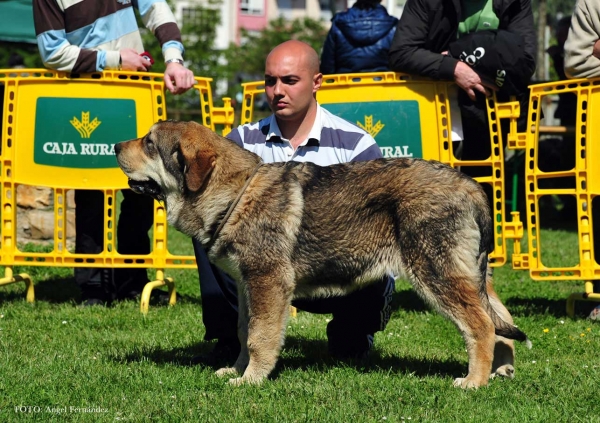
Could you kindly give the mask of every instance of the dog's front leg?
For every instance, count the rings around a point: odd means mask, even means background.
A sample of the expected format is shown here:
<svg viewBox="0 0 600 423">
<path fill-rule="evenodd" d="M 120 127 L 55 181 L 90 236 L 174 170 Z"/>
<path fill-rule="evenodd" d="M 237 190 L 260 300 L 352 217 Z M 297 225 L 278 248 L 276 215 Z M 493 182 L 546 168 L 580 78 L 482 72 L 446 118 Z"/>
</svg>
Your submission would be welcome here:
<svg viewBox="0 0 600 423">
<path fill-rule="evenodd" d="M 283 343 L 292 295 L 292 291 L 286 283 L 286 279 L 278 272 L 277 276 L 272 275 L 251 280 L 246 286 L 246 297 L 248 314 L 247 339 L 234 368 L 237 372 L 247 363 L 242 377 L 229 380 L 230 383 L 235 385 L 246 384 L 258 384 L 266 379 L 275 366 Z"/>
<path fill-rule="evenodd" d="M 248 315 L 247 292 L 245 284 L 238 283 L 237 289 L 238 295 L 238 338 L 241 346 L 239 355 L 234 364 L 233 367 L 227 367 L 217 370 L 217 376 L 228 376 L 241 375 L 248 365 L 249 357 L 247 344 L 248 332 Z"/>
</svg>

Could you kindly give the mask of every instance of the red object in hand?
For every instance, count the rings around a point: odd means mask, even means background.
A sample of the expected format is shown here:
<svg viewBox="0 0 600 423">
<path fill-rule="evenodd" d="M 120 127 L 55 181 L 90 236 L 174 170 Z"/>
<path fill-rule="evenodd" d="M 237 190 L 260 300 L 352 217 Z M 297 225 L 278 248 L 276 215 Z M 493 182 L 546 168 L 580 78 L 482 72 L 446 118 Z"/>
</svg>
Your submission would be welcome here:
<svg viewBox="0 0 600 423">
<path fill-rule="evenodd" d="M 154 64 L 154 60 L 150 54 L 149 52 L 145 51 L 144 52 L 140 54 L 140 56 L 150 62 L 150 65 L 152 65 Z"/>
</svg>

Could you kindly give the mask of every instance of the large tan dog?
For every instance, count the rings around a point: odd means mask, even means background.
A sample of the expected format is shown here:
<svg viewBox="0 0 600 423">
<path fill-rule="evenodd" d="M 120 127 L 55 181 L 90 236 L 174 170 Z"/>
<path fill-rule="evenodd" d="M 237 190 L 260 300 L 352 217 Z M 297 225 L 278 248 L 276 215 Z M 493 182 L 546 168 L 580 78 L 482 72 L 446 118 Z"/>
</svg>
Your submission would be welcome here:
<svg viewBox="0 0 600 423">
<path fill-rule="evenodd" d="M 510 315 L 493 290 L 487 259 L 493 241 L 491 220 L 486 198 L 480 186 L 470 178 L 441 163 L 410 159 L 383 159 L 322 167 L 308 163 L 262 164 L 259 157 L 198 124 L 168 121 L 155 124 L 145 137 L 117 144 L 115 148 L 119 165 L 130 179 L 129 185 L 135 191 L 165 202 L 169 223 L 204 244 L 211 261 L 237 279 L 239 299 L 239 334 L 242 350 L 233 367 L 218 370 L 219 375 L 239 374 L 231 383 L 260 383 L 274 368 L 283 343 L 289 308 L 292 298 L 341 295 L 366 285 L 389 273 L 406 275 L 422 298 L 456 324 L 464 338 L 469 356 L 469 372 L 465 378 L 456 378 L 454 385 L 466 388 L 484 386 L 492 374 L 514 377 L 514 348 L 512 339 L 529 342 L 525 334 L 514 326 Z"/>
</svg>

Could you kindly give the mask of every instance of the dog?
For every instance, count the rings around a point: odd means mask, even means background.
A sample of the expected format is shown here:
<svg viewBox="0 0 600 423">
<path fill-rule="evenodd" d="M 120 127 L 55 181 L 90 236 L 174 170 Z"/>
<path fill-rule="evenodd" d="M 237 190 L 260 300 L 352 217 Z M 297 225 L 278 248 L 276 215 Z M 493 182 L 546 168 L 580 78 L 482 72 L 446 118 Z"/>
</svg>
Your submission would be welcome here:
<svg viewBox="0 0 600 423">
<path fill-rule="evenodd" d="M 201 241 L 212 262 L 236 279 L 238 287 L 239 305 L 238 333 L 242 347 L 234 366 L 217 370 L 217 375 L 231 375 L 230 384 L 261 383 L 274 368 L 284 341 L 286 323 L 292 299 L 343 295 L 381 279 L 386 274 L 405 275 L 423 299 L 454 323 L 464 338 L 469 357 L 468 376 L 454 380 L 455 387 L 472 388 L 483 387 L 494 374 L 514 378 L 514 339 L 532 345 L 525 334 L 513 324 L 512 318 L 493 289 L 488 257 L 493 247 L 493 230 L 488 203 L 483 190 L 473 179 L 440 162 L 403 158 L 354 162 L 324 167 L 298 162 L 263 164 L 258 156 L 195 122 L 163 121 L 155 124 L 144 137 L 115 144 L 118 164 L 127 176 L 132 190 L 164 202 L 169 223 L 182 232 Z"/>
</svg>

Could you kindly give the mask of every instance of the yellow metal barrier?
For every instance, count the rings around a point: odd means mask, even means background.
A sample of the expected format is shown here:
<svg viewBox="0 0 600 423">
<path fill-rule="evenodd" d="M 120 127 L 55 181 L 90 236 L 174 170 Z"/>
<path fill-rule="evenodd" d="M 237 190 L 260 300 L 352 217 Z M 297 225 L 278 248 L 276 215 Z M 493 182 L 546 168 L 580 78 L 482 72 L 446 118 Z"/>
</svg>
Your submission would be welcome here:
<svg viewBox="0 0 600 423">
<path fill-rule="evenodd" d="M 157 286 L 168 285 L 172 305 L 175 301 L 175 287 L 171 279 L 164 277 L 164 268 L 196 268 L 194 257 L 173 255 L 168 251 L 166 212 L 162 204 L 155 202 L 152 250 L 149 255 L 123 255 L 118 253 L 116 246 L 116 193 L 127 186 L 127 179 L 117 165 L 113 149 L 116 142 L 141 136 L 157 121 L 166 119 L 163 74 L 107 71 L 93 74 L 75 75 L 41 69 L 20 69 L 16 70 L 0 70 L 0 82 L 5 88 L 1 151 L 1 171 L 0 175 L 2 211 L 0 265 L 5 266 L 5 275 L 0 281 L 0 285 L 24 281 L 27 287 L 27 301 L 34 302 L 34 288 L 30 277 L 25 274 L 14 276 L 11 268 L 16 265 L 79 267 L 136 267 L 157 269 L 157 280 L 148 284 L 142 293 L 141 310 L 147 312 L 150 291 Z M 20 184 L 51 187 L 54 195 L 54 237 L 52 251 L 45 253 L 20 251 L 16 241 L 16 187 Z M 66 248 L 66 193 L 73 189 L 91 189 L 103 191 L 105 200 L 104 249 L 100 254 L 75 254 Z M 202 124 L 214 130 L 216 124 L 223 125 L 225 133 L 229 131 L 233 122 L 233 109 L 228 98 L 220 109 L 213 106 L 210 78 L 196 78 L 195 89 L 199 95 L 202 114 Z"/>
<path fill-rule="evenodd" d="M 472 161 L 459 160 L 454 156 L 451 138 L 452 125 L 449 98 L 455 86 L 451 83 L 430 81 L 392 72 L 374 73 L 328 75 L 324 76 L 322 88 L 317 92 L 317 99 L 322 106 L 334 113 L 362 127 L 376 139 L 384 157 L 418 157 L 440 161 L 454 167 L 467 166 L 486 166 L 490 168 L 489 176 L 475 178 L 479 183 L 491 185 L 493 193 L 493 218 L 495 226 L 495 245 L 490 260 L 493 266 L 502 266 L 507 260 L 506 240 L 522 235 L 522 225 L 515 214 L 511 223 L 505 220 L 504 193 L 504 159 L 499 119 L 519 117 L 519 104 L 500 104 L 491 99 L 488 103 L 488 113 L 491 137 L 491 156 L 484 160 Z M 257 97 L 264 94 L 264 80 L 243 84 L 242 124 L 252 121 Z"/>
<path fill-rule="evenodd" d="M 600 216 L 599 209 L 593 214 L 593 206 L 600 208 L 600 204 L 593 202 L 600 193 L 600 105 L 600 78 L 561 81 L 530 86 L 530 102 L 527 131 L 519 134 L 516 129 L 516 123 L 512 119 L 508 144 L 508 148 L 525 150 L 525 183 L 528 244 L 528 253 L 521 253 L 519 245 L 515 244 L 515 252 L 513 256 L 513 267 L 519 269 L 528 269 L 533 280 L 585 280 L 585 292 L 572 294 L 567 301 L 567 313 L 572 317 L 574 313 L 574 301 L 579 300 L 600 302 L 600 294 L 593 292 L 592 281 L 600 279 L 600 266 L 594 258 L 594 216 Z M 553 266 L 544 262 L 540 228 L 541 211 L 540 202 L 553 196 L 571 197 L 576 201 L 578 244 L 578 262 L 570 266 Z M 549 103 L 551 96 L 572 94 L 577 96 L 577 110 L 573 111 L 576 118 L 573 155 L 574 168 L 545 171 L 540 168 L 540 155 L 550 146 L 544 145 L 543 132 L 566 133 L 566 128 L 555 129 L 542 127 L 541 123 L 543 112 L 542 106 Z M 547 183 L 551 181 L 559 181 L 554 187 Z"/>
</svg>

